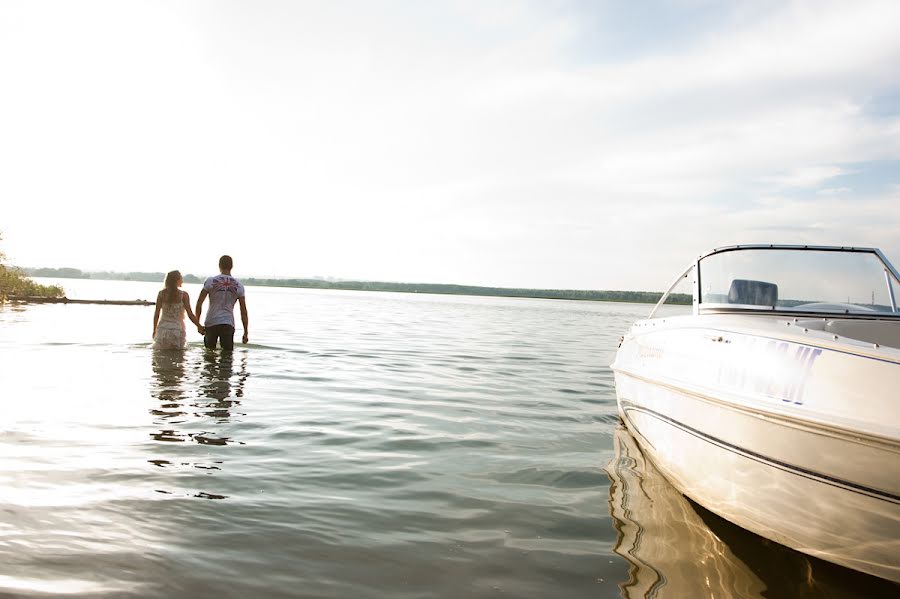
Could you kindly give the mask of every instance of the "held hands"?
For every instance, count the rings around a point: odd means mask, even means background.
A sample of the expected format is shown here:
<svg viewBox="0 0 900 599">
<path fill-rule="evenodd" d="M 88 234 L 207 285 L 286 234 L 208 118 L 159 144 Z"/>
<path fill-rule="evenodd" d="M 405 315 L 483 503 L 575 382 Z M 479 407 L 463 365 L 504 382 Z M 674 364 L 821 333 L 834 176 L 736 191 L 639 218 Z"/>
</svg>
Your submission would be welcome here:
<svg viewBox="0 0 900 599">
<path fill-rule="evenodd" d="M 198 332 L 202 335 L 205 335 L 206 331 L 206 327 L 202 325 L 198 325 L 197 328 Z"/>
</svg>

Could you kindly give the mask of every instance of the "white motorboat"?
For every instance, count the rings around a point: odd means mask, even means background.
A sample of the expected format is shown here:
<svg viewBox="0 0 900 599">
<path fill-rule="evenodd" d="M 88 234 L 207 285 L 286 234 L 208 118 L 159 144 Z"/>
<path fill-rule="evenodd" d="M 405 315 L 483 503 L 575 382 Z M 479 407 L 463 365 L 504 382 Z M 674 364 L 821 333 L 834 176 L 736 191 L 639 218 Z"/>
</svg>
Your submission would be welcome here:
<svg viewBox="0 0 900 599">
<path fill-rule="evenodd" d="M 647 456 L 679 491 L 713 512 L 757 534 L 810 555 L 900 583 L 900 312 L 897 305 L 900 275 L 879 250 L 866 248 L 749 245 L 720 248 L 695 260 L 664 295 L 647 319 L 635 323 L 623 338 L 614 363 L 619 413 Z M 689 287 L 692 304 L 689 313 L 677 314 L 665 303 L 683 287 Z"/>
</svg>

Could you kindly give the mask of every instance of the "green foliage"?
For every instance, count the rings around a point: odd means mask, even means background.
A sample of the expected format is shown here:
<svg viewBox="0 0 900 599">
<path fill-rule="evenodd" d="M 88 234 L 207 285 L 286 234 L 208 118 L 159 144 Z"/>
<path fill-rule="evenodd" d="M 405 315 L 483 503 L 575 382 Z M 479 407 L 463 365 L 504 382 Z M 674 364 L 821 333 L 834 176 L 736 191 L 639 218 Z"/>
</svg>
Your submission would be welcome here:
<svg viewBox="0 0 900 599">
<path fill-rule="evenodd" d="M 30 279 L 19 269 L 0 265 L 0 301 L 4 301 L 11 297 L 64 297 L 64 291 L 60 286 L 54 285 L 47 286 L 39 284 Z"/>
<path fill-rule="evenodd" d="M 60 287 L 55 285 L 49 286 L 41 285 L 28 278 L 22 270 L 4 264 L 6 258 L 4 253 L 0 252 L 0 302 L 4 302 L 10 297 L 64 297 L 64 290 Z"/>
</svg>

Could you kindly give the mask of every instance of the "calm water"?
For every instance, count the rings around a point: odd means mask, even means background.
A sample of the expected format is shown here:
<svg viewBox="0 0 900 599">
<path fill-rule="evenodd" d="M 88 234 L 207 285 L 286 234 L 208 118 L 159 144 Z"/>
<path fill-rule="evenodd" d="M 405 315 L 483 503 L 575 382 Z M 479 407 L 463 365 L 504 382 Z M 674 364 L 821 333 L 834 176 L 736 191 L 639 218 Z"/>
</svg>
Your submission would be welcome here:
<svg viewBox="0 0 900 599">
<path fill-rule="evenodd" d="M 620 335 L 648 306 L 560 301 L 249 288 L 250 342 L 230 355 L 205 351 L 197 333 L 184 353 L 151 350 L 152 307 L 59 306 L 0 307 L 0 594 L 169 597 L 723 597 L 871 596 L 897 588 L 767 543 L 694 506 L 664 483 L 617 424 L 613 378 L 609 369 Z M 62 280 L 70 297 L 130 299 L 155 297 L 157 284 Z M 199 288 L 186 285 L 194 300 Z"/>
</svg>

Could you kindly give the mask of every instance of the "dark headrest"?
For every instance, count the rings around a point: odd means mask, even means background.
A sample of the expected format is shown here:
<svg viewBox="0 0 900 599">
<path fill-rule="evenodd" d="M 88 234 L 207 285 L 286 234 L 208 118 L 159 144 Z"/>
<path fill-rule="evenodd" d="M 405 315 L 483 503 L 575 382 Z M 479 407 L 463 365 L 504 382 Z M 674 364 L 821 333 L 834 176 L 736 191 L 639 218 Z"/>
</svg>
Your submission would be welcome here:
<svg viewBox="0 0 900 599">
<path fill-rule="evenodd" d="M 775 306 L 778 298 L 778 288 L 776 284 L 762 281 L 738 279 L 732 281 L 728 296 L 728 302 L 734 304 Z"/>
</svg>

